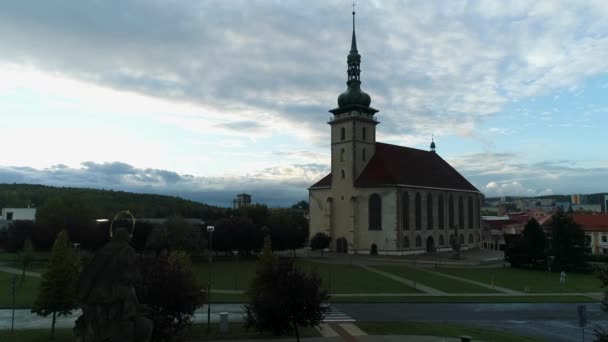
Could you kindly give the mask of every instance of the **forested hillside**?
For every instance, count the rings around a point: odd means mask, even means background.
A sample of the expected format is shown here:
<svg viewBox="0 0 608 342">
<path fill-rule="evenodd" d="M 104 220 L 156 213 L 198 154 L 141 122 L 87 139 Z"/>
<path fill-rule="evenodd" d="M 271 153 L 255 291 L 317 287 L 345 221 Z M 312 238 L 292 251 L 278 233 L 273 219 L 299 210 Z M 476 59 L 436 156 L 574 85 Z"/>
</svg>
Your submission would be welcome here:
<svg viewBox="0 0 608 342">
<path fill-rule="evenodd" d="M 81 188 L 54 187 L 41 185 L 23 184 L 0 184 L 0 207 L 25 207 L 30 206 L 38 208 L 38 219 L 44 221 L 50 218 L 49 216 L 56 216 L 58 212 L 65 213 L 69 212 L 71 216 L 91 218 L 108 218 L 120 211 L 129 210 L 137 217 L 159 218 L 176 216 L 198 218 L 216 218 L 222 216 L 227 209 L 212 206 L 176 197 L 151 194 L 142 194 L 119 191 Z"/>
</svg>

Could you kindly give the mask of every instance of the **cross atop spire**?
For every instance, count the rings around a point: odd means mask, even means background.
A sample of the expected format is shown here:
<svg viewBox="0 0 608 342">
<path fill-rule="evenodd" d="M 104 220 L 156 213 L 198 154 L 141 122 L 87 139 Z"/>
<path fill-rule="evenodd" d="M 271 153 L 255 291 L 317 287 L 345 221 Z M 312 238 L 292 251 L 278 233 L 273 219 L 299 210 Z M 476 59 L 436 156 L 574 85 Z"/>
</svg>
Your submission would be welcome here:
<svg viewBox="0 0 608 342">
<path fill-rule="evenodd" d="M 353 9 L 352 13 L 353 17 L 353 31 L 352 35 L 351 48 L 350 52 L 353 53 L 357 53 L 356 37 L 355 32 L 355 13 L 356 15 L 355 8 L 355 4 L 354 1 L 352 5 Z"/>
</svg>

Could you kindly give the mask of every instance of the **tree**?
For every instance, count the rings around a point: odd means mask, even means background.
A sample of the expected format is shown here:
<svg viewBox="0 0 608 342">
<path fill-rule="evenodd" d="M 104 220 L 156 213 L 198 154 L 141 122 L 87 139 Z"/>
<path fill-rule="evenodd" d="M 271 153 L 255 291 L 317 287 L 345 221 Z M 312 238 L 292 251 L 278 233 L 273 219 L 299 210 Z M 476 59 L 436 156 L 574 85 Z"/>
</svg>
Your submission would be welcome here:
<svg viewBox="0 0 608 342">
<path fill-rule="evenodd" d="M 268 227 L 270 228 L 273 248 L 275 250 L 292 250 L 295 257 L 295 250 L 304 246 L 305 242 L 308 237 L 308 221 L 302 213 L 293 209 L 278 209 L 272 211 L 269 216 Z"/>
<path fill-rule="evenodd" d="M 30 265 L 34 258 L 35 254 L 35 250 L 31 240 L 27 239 L 28 240 L 25 240 L 22 252 L 20 254 L 20 261 L 22 269 L 21 284 L 22 285 L 25 280 L 25 276 L 26 268 Z"/>
<path fill-rule="evenodd" d="M 263 247 L 263 240 L 264 236 L 260 227 L 254 224 L 251 219 L 244 217 L 237 217 L 224 218 L 216 221 L 215 224 L 216 229 L 212 236 L 213 240 L 213 250 L 224 252 L 228 254 L 235 250 L 241 251 L 241 253 L 246 254 L 260 251 Z"/>
<path fill-rule="evenodd" d="M 148 236 L 146 241 L 145 248 L 147 250 L 151 250 L 155 252 L 156 256 L 160 255 L 162 251 L 168 249 L 167 236 L 167 229 L 163 226 L 154 227 Z"/>
<path fill-rule="evenodd" d="M 183 219 L 179 217 L 174 217 L 169 219 L 163 224 L 166 228 L 168 249 L 171 251 L 185 251 L 189 253 L 197 252 L 203 249 L 205 245 L 205 239 L 202 231 L 202 227 L 193 225 L 188 223 Z"/>
<path fill-rule="evenodd" d="M 320 232 L 318 232 L 312 237 L 310 242 L 310 246 L 312 250 L 321 250 L 321 255 L 323 256 L 324 249 L 328 248 L 330 244 L 331 240 L 330 236 L 324 233 Z"/>
<path fill-rule="evenodd" d="M 309 203 L 306 201 L 302 200 L 298 202 L 291 206 L 292 209 L 299 209 L 308 211 L 309 209 Z"/>
<path fill-rule="evenodd" d="M 271 331 L 276 335 L 294 332 L 299 342 L 299 326 L 316 326 L 321 323 L 329 309 L 327 302 L 329 297 L 326 291 L 321 289 L 321 278 L 315 273 L 305 273 L 299 268 L 294 266 L 293 259 L 282 258 L 277 260 L 263 263 L 258 269 L 247 294 L 248 302 L 245 306 L 246 320 L 246 327 L 252 327 L 260 332 Z"/>
<path fill-rule="evenodd" d="M 589 251 L 588 242 L 584 232 L 576 222 L 572 218 L 569 214 L 560 210 L 553 215 L 550 225 L 551 233 L 551 252 L 554 257 L 554 263 L 552 269 L 557 272 L 564 270 L 571 271 L 582 270 L 586 268 L 586 256 Z"/>
<path fill-rule="evenodd" d="M 603 298 L 601 302 L 601 308 L 604 312 L 608 311 L 608 290 L 605 289 L 608 285 L 608 267 L 604 266 L 602 267 L 598 267 L 595 269 L 597 277 L 601 280 L 604 290 L 604 294 Z M 594 329 L 594 336 L 596 337 L 595 341 L 604 342 L 608 342 L 608 329 L 605 327 L 599 326 Z"/>
<path fill-rule="evenodd" d="M 505 243 L 505 248 L 504 252 L 505 260 L 509 262 L 511 266 L 515 268 L 519 267 L 523 267 L 530 262 L 529 253 L 528 241 L 522 235 L 518 234 L 516 235 L 506 234 L 504 235 Z"/>
<path fill-rule="evenodd" d="M 8 225 L 5 232 L 6 236 L 6 239 L 4 243 L 4 248 L 9 252 L 16 252 L 23 249 L 24 244 L 27 239 L 31 239 L 36 228 L 36 222 L 32 221 L 25 221 L 17 220 Z"/>
<path fill-rule="evenodd" d="M 190 260 L 187 254 L 183 251 L 177 252 L 173 251 L 168 255 L 162 255 L 158 257 L 145 257 L 141 259 L 141 265 L 142 279 L 141 286 L 137 288 L 137 296 L 141 303 L 147 305 L 149 316 L 154 322 L 152 341 L 179 341 L 183 339 L 187 327 L 191 324 L 194 312 L 205 303 L 205 293 L 202 286 L 198 282 L 192 270 Z"/>
<path fill-rule="evenodd" d="M 57 315 L 67 315 L 78 306 L 77 293 L 77 286 L 79 274 L 79 262 L 72 250 L 67 231 L 62 230 L 57 237 L 53 245 L 48 270 L 43 274 L 39 292 L 32 309 L 32 312 L 45 317 L 52 314 L 51 339 L 54 339 L 55 324 Z"/>
<path fill-rule="evenodd" d="M 546 256 L 546 246 L 547 242 L 546 235 L 537 220 L 533 218 L 531 218 L 524 228 L 523 233 L 523 237 L 526 241 L 526 245 L 528 254 L 529 261 L 534 265 L 540 260 L 544 259 Z"/>
</svg>

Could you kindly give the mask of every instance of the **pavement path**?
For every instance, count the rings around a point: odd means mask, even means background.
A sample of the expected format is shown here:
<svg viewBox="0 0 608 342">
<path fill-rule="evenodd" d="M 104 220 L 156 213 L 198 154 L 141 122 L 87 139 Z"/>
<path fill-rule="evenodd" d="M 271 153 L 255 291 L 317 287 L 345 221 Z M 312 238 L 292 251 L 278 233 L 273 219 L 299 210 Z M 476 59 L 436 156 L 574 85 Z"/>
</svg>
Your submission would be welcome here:
<svg viewBox="0 0 608 342">
<path fill-rule="evenodd" d="M 15 309 L 15 328 L 20 329 L 51 327 L 51 316 L 45 318 L 30 312 L 30 309 Z M 243 304 L 211 304 L 211 322 L 215 323 L 219 322 L 219 314 L 227 311 L 230 322 L 244 322 L 244 315 Z M 324 322 L 329 323 L 351 323 L 355 321 L 352 317 L 332 305 L 328 313 Z M 67 328 L 73 327 L 75 321 L 81 314 L 81 310 L 76 310 L 70 315 L 57 317 L 56 327 Z M 0 330 L 11 329 L 12 310 L 8 309 L 0 309 Z M 195 312 L 194 319 L 195 323 L 207 323 L 207 307 L 206 305 Z"/>
<path fill-rule="evenodd" d="M 366 265 L 360 264 L 359 266 L 364 269 L 368 271 L 373 272 L 406 285 L 427 293 L 427 294 L 440 295 L 445 295 L 446 293 L 431 287 L 396 275 L 386 272 L 377 269 Z"/>
<path fill-rule="evenodd" d="M 22 274 L 22 270 L 14 267 L 4 266 L 0 266 L 0 272 L 5 272 L 5 273 L 21 275 Z M 41 274 L 36 272 L 26 271 L 25 274 L 26 276 L 35 277 L 41 277 Z"/>
<path fill-rule="evenodd" d="M 608 313 L 602 311 L 600 303 L 588 303 L 584 304 L 572 303 L 513 303 L 491 304 L 487 303 L 477 304 L 451 303 L 337 303 L 333 305 L 358 321 L 419 321 L 442 322 L 481 327 L 536 337 L 549 341 L 562 342 L 580 340 L 581 334 L 581 329 L 578 325 L 578 316 L 577 309 L 579 305 L 585 305 L 587 313 L 587 328 L 585 332 L 585 340 L 593 341 L 593 328 L 604 323 L 608 318 Z"/>
<path fill-rule="evenodd" d="M 456 276 L 434 271 L 428 269 L 422 268 L 417 269 L 434 275 L 435 275 L 450 279 L 459 281 L 494 290 L 509 294 L 516 295 L 522 295 L 524 292 L 517 291 L 502 287 L 497 286 L 493 286 L 480 282 Z"/>
</svg>

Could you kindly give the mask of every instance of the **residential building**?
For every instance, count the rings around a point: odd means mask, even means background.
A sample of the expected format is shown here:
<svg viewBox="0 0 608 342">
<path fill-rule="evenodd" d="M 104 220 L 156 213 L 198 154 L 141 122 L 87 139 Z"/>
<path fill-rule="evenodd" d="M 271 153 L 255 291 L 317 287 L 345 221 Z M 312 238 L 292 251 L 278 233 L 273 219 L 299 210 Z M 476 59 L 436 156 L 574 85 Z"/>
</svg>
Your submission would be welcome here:
<svg viewBox="0 0 608 342">
<path fill-rule="evenodd" d="M 36 217 L 36 208 L 2 208 L 0 212 L 0 228 L 8 225 L 13 221 L 24 220 L 31 221 L 35 221 Z"/>
<path fill-rule="evenodd" d="M 590 242 L 591 252 L 593 254 L 608 254 L 608 214 L 578 214 L 574 213 L 572 216 L 573 220 L 583 229 Z"/>
</svg>

